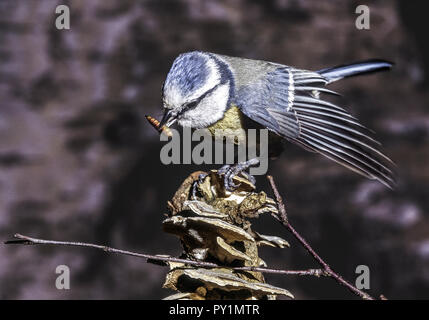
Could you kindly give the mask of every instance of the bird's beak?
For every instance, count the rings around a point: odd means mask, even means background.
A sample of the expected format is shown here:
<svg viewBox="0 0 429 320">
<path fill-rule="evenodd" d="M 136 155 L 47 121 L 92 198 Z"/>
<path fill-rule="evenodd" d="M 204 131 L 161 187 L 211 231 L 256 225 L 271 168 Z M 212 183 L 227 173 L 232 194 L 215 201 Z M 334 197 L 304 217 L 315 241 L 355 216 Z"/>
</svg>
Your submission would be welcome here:
<svg viewBox="0 0 429 320">
<path fill-rule="evenodd" d="M 174 124 L 177 120 L 176 116 L 177 115 L 173 114 L 172 110 L 166 110 L 164 114 L 162 119 L 161 119 L 159 127 L 162 128 L 165 124 L 165 126 L 169 127 Z"/>
</svg>

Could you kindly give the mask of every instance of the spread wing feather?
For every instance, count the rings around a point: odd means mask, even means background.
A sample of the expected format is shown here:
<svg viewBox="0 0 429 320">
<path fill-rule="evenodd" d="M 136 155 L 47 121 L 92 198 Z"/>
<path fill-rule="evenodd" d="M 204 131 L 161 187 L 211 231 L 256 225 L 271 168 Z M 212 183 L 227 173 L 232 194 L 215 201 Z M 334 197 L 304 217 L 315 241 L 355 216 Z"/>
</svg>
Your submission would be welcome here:
<svg viewBox="0 0 429 320">
<path fill-rule="evenodd" d="M 320 73 L 286 67 L 279 67 L 275 71 L 268 73 L 266 77 L 249 86 L 239 89 L 236 95 L 236 102 L 244 114 L 282 137 L 307 149 L 317 152 L 366 177 L 377 180 L 389 187 L 393 187 L 395 183 L 395 166 L 392 161 L 379 150 L 380 143 L 372 137 L 372 133 L 361 124 L 343 108 L 332 103 L 319 98 L 320 93 L 338 94 L 321 86 L 323 86 L 331 82 Z"/>
</svg>

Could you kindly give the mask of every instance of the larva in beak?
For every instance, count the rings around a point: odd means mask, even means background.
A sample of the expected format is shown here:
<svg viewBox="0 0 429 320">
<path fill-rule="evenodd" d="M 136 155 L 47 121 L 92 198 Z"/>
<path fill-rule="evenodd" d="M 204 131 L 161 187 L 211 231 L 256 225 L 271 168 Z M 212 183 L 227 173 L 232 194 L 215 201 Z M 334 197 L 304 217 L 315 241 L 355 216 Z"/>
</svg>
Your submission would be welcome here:
<svg viewBox="0 0 429 320">
<path fill-rule="evenodd" d="M 163 133 L 168 137 L 172 137 L 172 131 L 166 126 L 160 127 L 160 122 L 156 119 L 148 115 L 145 115 L 145 117 L 148 121 L 160 134 Z"/>
</svg>

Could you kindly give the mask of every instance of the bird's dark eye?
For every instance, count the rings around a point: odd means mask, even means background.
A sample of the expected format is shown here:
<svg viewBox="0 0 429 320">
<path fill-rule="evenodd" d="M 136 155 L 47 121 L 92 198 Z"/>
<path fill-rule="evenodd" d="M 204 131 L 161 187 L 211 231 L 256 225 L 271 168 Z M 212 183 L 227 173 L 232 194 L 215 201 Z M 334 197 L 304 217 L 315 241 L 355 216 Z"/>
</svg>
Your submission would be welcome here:
<svg viewBox="0 0 429 320">
<path fill-rule="evenodd" d="M 187 103 L 185 107 L 186 110 L 188 110 L 196 107 L 198 103 L 198 101 L 194 101 Z"/>
</svg>

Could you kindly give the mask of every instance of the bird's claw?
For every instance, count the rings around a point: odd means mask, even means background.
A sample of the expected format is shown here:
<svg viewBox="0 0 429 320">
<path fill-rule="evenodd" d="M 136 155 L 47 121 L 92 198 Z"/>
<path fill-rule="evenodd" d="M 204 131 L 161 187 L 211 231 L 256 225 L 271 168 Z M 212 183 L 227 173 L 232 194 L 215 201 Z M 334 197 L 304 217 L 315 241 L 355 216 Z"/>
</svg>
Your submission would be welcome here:
<svg viewBox="0 0 429 320">
<path fill-rule="evenodd" d="M 241 175 L 248 180 L 253 184 L 255 184 L 256 180 L 253 176 L 244 171 L 248 169 L 248 168 L 259 164 L 259 160 L 255 158 L 248 161 L 243 162 L 233 165 L 225 165 L 218 170 L 218 175 L 224 175 L 224 186 L 226 190 L 231 192 L 238 188 L 241 185 L 234 183 L 234 177 Z"/>
<path fill-rule="evenodd" d="M 220 168 L 217 172 L 218 176 L 224 175 L 224 184 L 225 190 L 231 192 L 237 189 L 240 185 L 240 183 L 236 184 L 234 181 L 234 177 L 241 175 L 255 186 L 256 180 L 252 175 L 244 171 L 251 167 L 259 164 L 259 160 L 256 158 L 247 161 L 232 165 L 225 165 Z M 202 173 L 198 176 L 198 180 L 194 181 L 192 185 L 192 189 L 191 193 L 193 201 L 197 199 L 198 186 L 203 183 L 208 174 L 206 173 Z"/>
<path fill-rule="evenodd" d="M 220 175 L 224 175 L 224 186 L 226 190 L 231 191 L 232 191 L 238 188 L 240 184 L 235 184 L 233 180 L 233 178 L 239 174 L 240 172 L 237 167 L 236 165 L 225 165 L 219 169 L 217 173 Z"/>
</svg>

